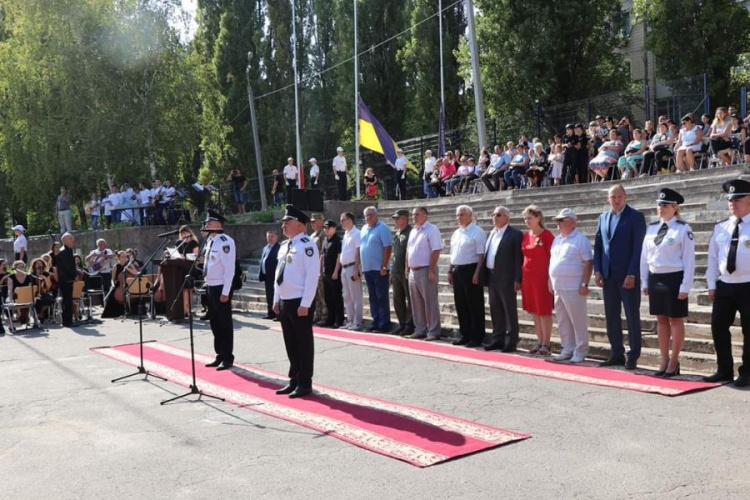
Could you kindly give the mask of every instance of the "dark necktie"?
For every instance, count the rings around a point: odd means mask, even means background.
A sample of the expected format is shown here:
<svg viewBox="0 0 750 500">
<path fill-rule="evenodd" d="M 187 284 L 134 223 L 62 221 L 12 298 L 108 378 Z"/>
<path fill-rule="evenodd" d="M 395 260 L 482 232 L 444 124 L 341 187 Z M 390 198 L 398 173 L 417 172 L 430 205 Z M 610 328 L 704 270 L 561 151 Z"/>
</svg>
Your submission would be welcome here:
<svg viewBox="0 0 750 500">
<path fill-rule="evenodd" d="M 659 230 L 654 241 L 657 246 L 661 244 L 668 231 L 668 227 L 667 223 L 663 223 L 659 229 Z"/>
<path fill-rule="evenodd" d="M 736 269 L 736 264 L 737 252 L 739 239 L 739 235 L 740 225 L 743 219 L 738 219 L 733 232 L 727 259 L 727 273 L 732 274 Z"/>
<path fill-rule="evenodd" d="M 209 238 L 208 242 L 206 246 L 206 251 L 204 259 L 203 272 L 204 278 L 208 273 L 209 261 L 210 257 L 211 247 L 213 242 L 213 238 Z"/>
<path fill-rule="evenodd" d="M 287 250 L 285 253 L 284 257 L 281 261 L 278 266 L 277 271 L 276 283 L 280 286 L 283 282 L 284 278 L 284 271 L 287 260 L 287 258 L 291 245 L 291 239 L 287 244 Z"/>
</svg>

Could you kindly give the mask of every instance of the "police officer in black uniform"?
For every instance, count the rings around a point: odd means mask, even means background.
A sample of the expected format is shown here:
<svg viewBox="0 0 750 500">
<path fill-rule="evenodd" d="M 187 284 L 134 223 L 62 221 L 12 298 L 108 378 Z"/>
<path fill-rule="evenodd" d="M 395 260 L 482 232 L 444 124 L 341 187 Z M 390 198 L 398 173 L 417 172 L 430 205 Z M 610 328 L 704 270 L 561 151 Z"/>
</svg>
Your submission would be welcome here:
<svg viewBox="0 0 750 500">
<path fill-rule="evenodd" d="M 279 395 L 288 394 L 291 399 L 309 395 L 312 391 L 312 384 L 314 353 L 312 322 L 314 314 L 314 303 L 320 272 L 320 260 L 317 246 L 306 234 L 306 226 L 309 221 L 308 216 L 293 206 L 286 204 L 286 212 L 282 220 L 282 230 L 288 240 L 282 243 L 278 255 L 273 309 L 280 319 L 286 349 L 290 365 L 288 385 L 275 392 Z"/>
<path fill-rule="evenodd" d="M 706 274 L 710 298 L 713 302 L 711 326 L 717 359 L 717 372 L 703 379 L 708 382 L 732 381 L 734 374 L 731 335 L 730 329 L 738 311 L 741 319 L 743 338 L 742 364 L 739 368 L 735 386 L 742 387 L 750 385 L 750 298 L 750 228 L 750 182 L 740 179 L 724 182 L 722 189 L 727 195 L 730 217 L 716 224 L 709 245 L 708 264 Z"/>
<path fill-rule="evenodd" d="M 217 367 L 217 371 L 226 370 L 232 367 L 234 359 L 233 350 L 233 338 L 234 334 L 232 312 L 231 308 L 232 286 L 235 270 L 236 250 L 234 240 L 223 232 L 224 217 L 212 210 L 209 210 L 202 231 L 208 234 L 204 250 L 204 279 L 208 297 L 208 315 L 214 339 L 214 347 L 216 354 L 216 360 L 205 365 L 209 367 Z"/>
</svg>

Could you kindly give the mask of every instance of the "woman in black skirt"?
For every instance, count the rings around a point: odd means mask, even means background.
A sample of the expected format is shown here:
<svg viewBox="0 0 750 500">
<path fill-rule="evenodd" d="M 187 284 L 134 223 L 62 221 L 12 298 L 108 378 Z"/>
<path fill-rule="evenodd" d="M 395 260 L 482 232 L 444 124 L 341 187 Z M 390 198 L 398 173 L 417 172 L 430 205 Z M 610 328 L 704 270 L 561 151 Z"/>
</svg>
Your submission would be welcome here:
<svg viewBox="0 0 750 500">
<path fill-rule="evenodd" d="M 641 286 L 643 294 L 649 296 L 649 314 L 656 316 L 661 362 L 657 376 L 672 377 L 680 373 L 679 355 L 683 346 L 685 334 L 684 318 L 688 316 L 688 296 L 692 286 L 695 266 L 694 235 L 689 225 L 679 218 L 680 205 L 684 202 L 684 198 L 674 190 L 663 187 L 659 192 L 657 203 L 657 211 L 659 219 L 648 226 L 642 249 L 641 262 Z M 671 340 L 672 344 L 671 357 L 669 350 Z"/>
</svg>

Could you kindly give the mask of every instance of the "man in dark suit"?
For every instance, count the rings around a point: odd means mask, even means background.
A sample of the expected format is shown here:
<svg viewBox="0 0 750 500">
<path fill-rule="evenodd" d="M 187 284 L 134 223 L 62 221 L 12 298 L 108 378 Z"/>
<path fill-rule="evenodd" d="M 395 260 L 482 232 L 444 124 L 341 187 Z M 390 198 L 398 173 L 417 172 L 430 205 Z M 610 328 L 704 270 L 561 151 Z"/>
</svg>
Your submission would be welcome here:
<svg viewBox="0 0 750 500">
<path fill-rule="evenodd" d="M 504 352 L 512 352 L 516 350 L 519 338 L 519 326 L 517 310 L 517 291 L 521 290 L 522 268 L 523 258 L 521 250 L 522 232 L 509 225 L 510 214 L 506 207 L 499 206 L 492 212 L 494 227 L 487 236 L 484 261 L 486 284 L 489 290 L 489 300 L 493 331 L 491 343 L 484 350 L 491 350 L 500 349 Z"/>
<path fill-rule="evenodd" d="M 599 365 L 608 366 L 624 365 L 631 370 L 635 369 L 641 352 L 640 297 L 640 279 L 639 270 L 642 246 L 646 230 L 645 215 L 627 205 L 627 196 L 624 188 L 619 184 L 609 188 L 608 199 L 611 208 L 600 215 L 595 240 L 594 262 L 595 278 L 597 285 L 603 288 L 604 303 L 608 337 L 611 347 L 611 355 L 609 359 Z M 621 314 L 624 306 L 628 332 L 630 349 L 626 360 L 624 347 Z"/>
<path fill-rule="evenodd" d="M 57 256 L 57 267 L 60 293 L 62 300 L 62 326 L 71 328 L 77 326 L 73 321 L 73 283 L 76 277 L 76 268 L 73 251 L 75 242 L 73 235 L 69 233 L 65 233 L 62 237 L 63 248 Z"/>
<path fill-rule="evenodd" d="M 261 258 L 259 275 L 258 278 L 260 282 L 264 282 L 267 302 L 267 315 L 262 319 L 276 319 L 276 315 L 273 311 L 274 284 L 274 278 L 277 265 L 277 258 L 280 246 L 278 242 L 278 235 L 273 231 L 267 231 L 267 244 L 263 251 Z"/>
</svg>

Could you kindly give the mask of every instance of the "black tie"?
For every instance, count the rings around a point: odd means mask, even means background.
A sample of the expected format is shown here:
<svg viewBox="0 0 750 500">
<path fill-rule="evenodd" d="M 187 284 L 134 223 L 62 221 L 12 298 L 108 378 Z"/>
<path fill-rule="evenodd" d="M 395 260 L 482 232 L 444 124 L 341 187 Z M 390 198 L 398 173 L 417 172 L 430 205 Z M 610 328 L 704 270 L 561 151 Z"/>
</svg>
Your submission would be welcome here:
<svg viewBox="0 0 750 500">
<path fill-rule="evenodd" d="M 207 275 L 208 271 L 209 263 L 211 248 L 213 241 L 212 237 L 211 239 L 210 237 L 206 246 L 206 252 L 204 257 L 203 274 L 204 278 Z"/>
<path fill-rule="evenodd" d="M 731 275 L 736 269 L 736 264 L 737 252 L 739 239 L 739 235 L 740 225 L 743 219 L 738 219 L 733 232 L 730 246 L 728 254 L 727 265 L 727 272 Z"/>
<path fill-rule="evenodd" d="M 667 223 L 663 223 L 660 228 L 658 232 L 654 241 L 657 246 L 661 244 L 668 231 L 668 227 Z"/>
<path fill-rule="evenodd" d="M 283 283 L 284 277 L 284 270 L 287 259 L 288 254 L 291 246 L 291 239 L 287 244 L 287 251 L 284 256 L 277 269 L 277 274 L 276 282 L 279 286 Z"/>
</svg>

